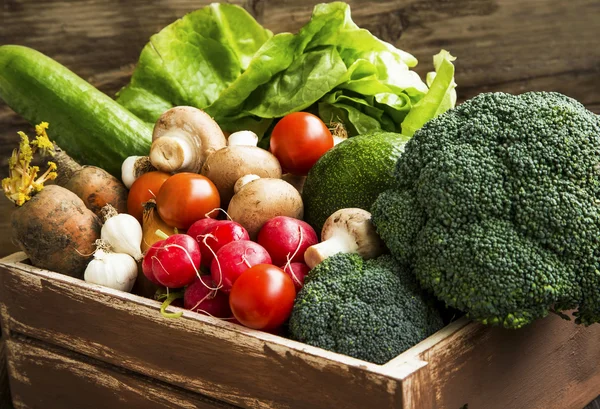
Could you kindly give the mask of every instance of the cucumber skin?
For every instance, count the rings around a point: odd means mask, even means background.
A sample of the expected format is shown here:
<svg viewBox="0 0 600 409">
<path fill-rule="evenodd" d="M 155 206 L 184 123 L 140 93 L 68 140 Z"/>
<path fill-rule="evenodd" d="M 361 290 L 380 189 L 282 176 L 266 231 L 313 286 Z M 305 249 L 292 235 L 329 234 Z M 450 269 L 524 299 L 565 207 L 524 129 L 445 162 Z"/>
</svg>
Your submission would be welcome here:
<svg viewBox="0 0 600 409">
<path fill-rule="evenodd" d="M 111 98 L 56 61 L 37 51 L 27 47 L 12 45 L 0 46 L 0 98 L 12 109 L 33 125 L 44 121 L 49 123 L 48 133 L 50 138 L 81 164 L 94 165 L 102 168 L 120 179 L 122 162 L 126 157 L 134 155 L 147 155 L 151 144 L 152 130 L 150 126 L 124 108 Z M 15 134 L 15 145 L 19 139 Z"/>
</svg>

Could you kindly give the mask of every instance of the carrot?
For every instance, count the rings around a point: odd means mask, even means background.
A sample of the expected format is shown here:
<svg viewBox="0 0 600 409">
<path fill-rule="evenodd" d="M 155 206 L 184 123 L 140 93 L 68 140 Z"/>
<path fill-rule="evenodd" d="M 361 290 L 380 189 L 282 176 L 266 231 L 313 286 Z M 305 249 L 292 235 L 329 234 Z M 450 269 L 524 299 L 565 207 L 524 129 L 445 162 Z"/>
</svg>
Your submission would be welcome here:
<svg viewBox="0 0 600 409">
<path fill-rule="evenodd" d="M 56 164 L 48 161 L 48 170 L 38 177 L 39 167 L 30 165 L 34 153 L 39 150 L 45 151 L 49 148 L 43 139 L 38 138 L 30 144 L 27 136 L 20 131 L 21 141 L 19 149 L 14 151 L 9 161 L 9 176 L 2 181 L 2 186 L 6 196 L 18 206 L 11 214 L 11 231 L 13 240 L 21 250 L 25 252 L 34 266 L 59 272 L 75 277 L 81 278 L 95 248 L 95 243 L 100 237 L 101 221 L 93 212 L 86 208 L 82 200 L 72 192 L 57 185 L 44 186 L 45 182 L 56 179 Z"/>
<path fill-rule="evenodd" d="M 105 205 L 110 204 L 116 209 L 118 213 L 127 213 L 127 190 L 123 184 L 116 178 L 103 169 L 92 166 L 84 166 L 72 176 L 70 180 L 63 186 L 81 198 L 86 207 L 98 215 L 100 211 Z"/>
<path fill-rule="evenodd" d="M 47 154 L 49 154 L 57 165 L 58 173 L 56 180 L 56 184 L 65 188 L 76 194 L 84 203 L 87 208 L 93 211 L 96 215 L 100 216 L 100 211 L 105 205 L 110 204 L 116 209 L 118 213 L 127 213 L 127 196 L 128 192 L 124 184 L 118 179 L 103 169 L 95 166 L 82 166 L 74 160 L 63 150 L 49 140 L 46 131 L 48 127 L 48 123 L 42 123 L 36 127 L 36 131 L 38 140 L 42 140 L 44 144 L 48 144 Z"/>
<path fill-rule="evenodd" d="M 98 217 L 84 206 L 83 202 L 73 193 L 66 189 L 56 185 L 50 185 L 45 187 L 22 206 L 13 211 L 11 218 L 11 225 L 14 241 L 21 250 L 25 252 L 34 266 L 66 274 L 73 277 L 82 278 L 86 267 L 95 249 L 95 241 L 100 238 L 101 223 Z"/>
</svg>

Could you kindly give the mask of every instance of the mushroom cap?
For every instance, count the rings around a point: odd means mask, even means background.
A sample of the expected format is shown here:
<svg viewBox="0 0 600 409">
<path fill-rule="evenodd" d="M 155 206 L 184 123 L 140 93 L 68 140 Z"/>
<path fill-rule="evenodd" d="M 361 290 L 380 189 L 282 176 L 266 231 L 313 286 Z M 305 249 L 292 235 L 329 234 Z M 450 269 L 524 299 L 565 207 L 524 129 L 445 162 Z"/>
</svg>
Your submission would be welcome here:
<svg viewBox="0 0 600 409">
<path fill-rule="evenodd" d="M 344 208 L 336 211 L 328 218 L 323 226 L 321 234 L 321 240 L 324 241 L 337 234 L 347 234 L 355 241 L 357 249 L 356 252 L 364 258 L 373 258 L 383 253 L 385 249 L 385 245 L 377 233 L 375 228 L 371 221 L 371 213 L 363 209 L 357 208 Z"/>
<path fill-rule="evenodd" d="M 220 195 L 222 207 L 226 207 L 234 194 L 234 187 L 238 179 L 248 174 L 254 174 L 262 178 L 281 178 L 282 172 L 281 167 L 276 157 L 269 152 L 261 148 L 254 146 L 237 145 L 226 147 L 215 152 L 206 160 L 201 170 L 201 174 L 209 178 L 214 183 L 218 190 Z"/>
<path fill-rule="evenodd" d="M 277 216 L 287 216 L 302 220 L 303 212 L 303 206 L 302 199 L 298 191 L 288 183 L 281 179 L 271 178 L 260 178 L 251 181 L 242 186 L 240 190 L 234 195 L 229 204 L 227 211 L 232 220 L 237 222 L 243 226 L 248 231 L 250 238 L 254 240 L 262 227 L 267 221 Z"/>
<path fill-rule="evenodd" d="M 152 139 L 151 158 L 160 155 L 164 155 L 166 168 L 157 166 L 160 170 L 169 171 L 182 171 L 199 172 L 207 157 L 215 151 L 225 147 L 227 143 L 224 133 L 216 122 L 205 112 L 197 108 L 189 106 L 176 106 L 164 112 L 158 119 L 154 127 Z M 189 160 L 185 160 L 181 145 L 170 144 L 165 140 L 157 141 L 164 136 L 179 138 L 184 144 L 189 145 L 190 152 L 185 152 L 186 154 L 191 153 Z"/>
</svg>

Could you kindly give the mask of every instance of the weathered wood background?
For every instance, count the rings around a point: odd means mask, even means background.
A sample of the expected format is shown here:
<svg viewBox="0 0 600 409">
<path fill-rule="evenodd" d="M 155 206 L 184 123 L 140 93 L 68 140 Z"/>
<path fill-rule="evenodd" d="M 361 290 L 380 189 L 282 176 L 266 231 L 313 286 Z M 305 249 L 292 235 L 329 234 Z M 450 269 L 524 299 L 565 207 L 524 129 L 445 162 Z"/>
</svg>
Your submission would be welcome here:
<svg viewBox="0 0 600 409">
<path fill-rule="evenodd" d="M 600 48 L 597 43 L 600 32 L 600 0 L 408 0 L 383 1 L 351 0 L 354 20 L 381 38 L 415 55 L 420 61 L 418 71 L 422 74 L 431 70 L 431 56 L 444 47 L 459 58 L 456 62 L 459 99 L 463 100 L 483 91 L 499 90 L 516 93 L 531 90 L 550 90 L 562 92 L 579 100 L 595 112 L 600 113 Z M 82 0 L 72 1 L 0 0 L 0 44 L 21 44 L 35 48 L 56 59 L 111 96 L 127 82 L 141 49 L 151 35 L 184 14 L 209 3 L 205 0 Z M 242 5 L 261 23 L 275 32 L 295 31 L 308 20 L 312 7 L 319 1 L 267 0 L 235 0 L 230 2 Z M 6 159 L 17 141 L 15 131 L 30 129 L 26 123 L 0 102 L 0 177 L 6 175 Z M 11 206 L 7 200 L 0 200 L 0 257 L 16 251 L 9 238 L 8 227 Z"/>
</svg>

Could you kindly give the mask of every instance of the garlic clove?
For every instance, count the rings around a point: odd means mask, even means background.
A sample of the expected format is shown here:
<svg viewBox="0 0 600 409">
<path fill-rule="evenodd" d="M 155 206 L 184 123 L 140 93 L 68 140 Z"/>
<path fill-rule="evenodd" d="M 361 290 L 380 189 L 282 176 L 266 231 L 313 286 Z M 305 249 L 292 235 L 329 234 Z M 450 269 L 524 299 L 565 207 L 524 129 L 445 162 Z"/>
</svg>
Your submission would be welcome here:
<svg viewBox="0 0 600 409">
<path fill-rule="evenodd" d="M 142 237 L 143 237 L 142 227 L 136 218 L 128 214 L 120 213 L 107 219 L 101 229 L 101 239 L 109 244 L 115 253 L 124 253 L 130 255 L 137 261 L 141 260 L 143 256 L 141 250 Z"/>
<path fill-rule="evenodd" d="M 138 269 L 136 261 L 128 254 L 109 252 L 102 249 L 97 249 L 94 254 L 94 259 L 88 265 L 84 274 L 84 281 L 112 288 L 117 290 L 129 292 L 132 290 L 138 275 Z"/>
</svg>

